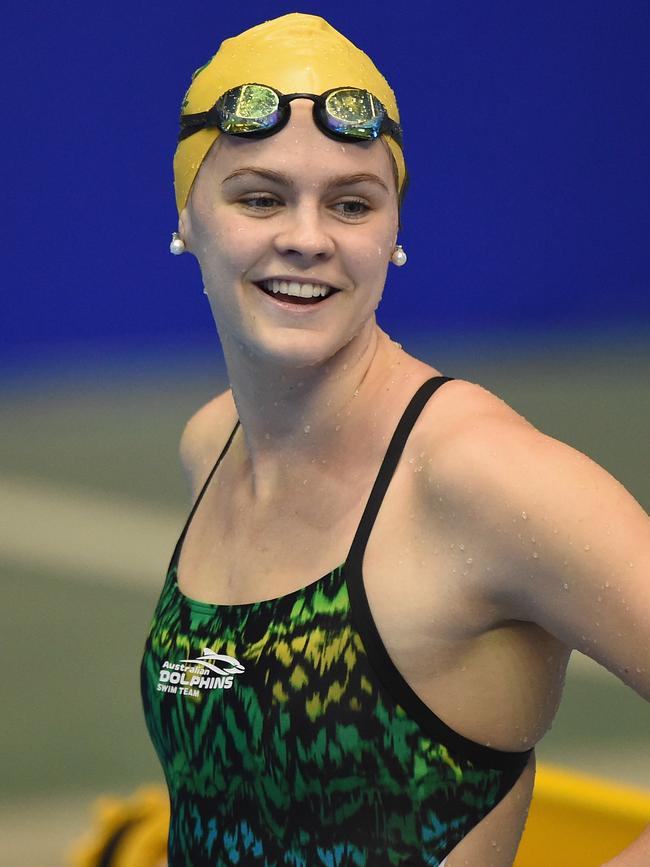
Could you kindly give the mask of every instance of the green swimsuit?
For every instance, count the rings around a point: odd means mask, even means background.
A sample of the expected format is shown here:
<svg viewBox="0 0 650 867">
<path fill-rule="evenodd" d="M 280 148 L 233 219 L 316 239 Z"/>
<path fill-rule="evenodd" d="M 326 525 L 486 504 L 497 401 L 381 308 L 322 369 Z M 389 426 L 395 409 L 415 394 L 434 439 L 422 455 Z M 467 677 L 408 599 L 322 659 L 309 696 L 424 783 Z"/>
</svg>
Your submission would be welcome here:
<svg viewBox="0 0 650 867">
<path fill-rule="evenodd" d="M 452 730 L 423 703 L 394 666 L 374 623 L 364 589 L 362 573 L 363 555 L 371 529 L 412 427 L 429 397 L 450 377 L 433 377 L 419 388 L 401 418 L 387 450 L 345 563 L 303 588 L 277 598 L 253 603 L 218 605 L 195 601 L 180 593 L 176 578 L 181 546 L 196 508 L 235 434 L 237 423 L 192 509 L 174 551 L 163 589 L 154 614 L 141 665 L 141 689 L 146 723 L 167 780 L 171 805 L 168 851 L 169 867 L 221 867 L 239 865 L 311 867 L 346 865 L 369 867 L 440 865 L 446 854 L 507 794 L 523 770 L 532 752 L 510 753 L 483 746 Z"/>
</svg>

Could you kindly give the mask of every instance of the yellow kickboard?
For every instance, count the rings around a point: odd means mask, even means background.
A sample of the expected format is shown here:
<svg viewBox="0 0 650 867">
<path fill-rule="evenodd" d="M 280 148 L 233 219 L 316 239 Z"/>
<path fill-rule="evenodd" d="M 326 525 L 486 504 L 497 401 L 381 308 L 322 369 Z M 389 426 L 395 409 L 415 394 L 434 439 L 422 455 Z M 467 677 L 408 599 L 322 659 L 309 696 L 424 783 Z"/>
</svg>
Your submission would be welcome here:
<svg viewBox="0 0 650 867">
<path fill-rule="evenodd" d="M 542 763 L 538 764 L 532 802 L 514 867 L 599 867 L 624 849 L 650 824 L 650 791 L 616 783 Z"/>
</svg>

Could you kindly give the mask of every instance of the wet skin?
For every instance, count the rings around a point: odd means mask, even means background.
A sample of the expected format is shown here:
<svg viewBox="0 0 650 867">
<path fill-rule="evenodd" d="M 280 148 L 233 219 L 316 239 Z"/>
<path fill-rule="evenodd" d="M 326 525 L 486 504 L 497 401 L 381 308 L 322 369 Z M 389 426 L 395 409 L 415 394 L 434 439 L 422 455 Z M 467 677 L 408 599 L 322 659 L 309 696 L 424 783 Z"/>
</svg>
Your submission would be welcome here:
<svg viewBox="0 0 650 867">
<path fill-rule="evenodd" d="M 388 440 L 417 385 L 438 372 L 402 350 L 374 321 L 397 231 L 397 200 L 389 157 L 383 144 L 341 145 L 314 128 L 309 101 L 295 101 L 290 124 L 276 135 L 254 143 L 221 137 L 202 166 L 178 231 L 197 258 L 223 347 L 231 389 L 202 408 L 188 423 L 180 447 L 195 496 L 239 417 L 242 426 L 190 525 L 179 566 L 179 586 L 194 598 L 226 604 L 272 598 L 312 582 L 344 559 Z M 426 704 L 452 728 L 481 743 L 516 752 L 533 746 L 550 726 L 558 703 L 570 648 L 580 648 L 650 699 L 649 655 L 650 599 L 643 577 L 650 567 L 647 517 L 629 494 L 601 468 L 575 450 L 542 434 L 503 402 L 473 383 L 459 381 L 443 385 L 418 419 L 379 514 L 364 559 L 364 582 L 377 628 L 398 669 Z M 533 760 L 513 790 L 452 852 L 447 867 L 468 863 L 506 867 L 512 862 L 532 791 Z M 260 279 L 279 276 L 312 277 L 342 290 L 314 307 L 281 308 L 254 284 Z M 383 184 L 366 180 L 328 189 L 332 176 L 373 173 Z M 290 184 L 256 174 L 232 174 L 248 166 L 285 175 Z"/>
</svg>

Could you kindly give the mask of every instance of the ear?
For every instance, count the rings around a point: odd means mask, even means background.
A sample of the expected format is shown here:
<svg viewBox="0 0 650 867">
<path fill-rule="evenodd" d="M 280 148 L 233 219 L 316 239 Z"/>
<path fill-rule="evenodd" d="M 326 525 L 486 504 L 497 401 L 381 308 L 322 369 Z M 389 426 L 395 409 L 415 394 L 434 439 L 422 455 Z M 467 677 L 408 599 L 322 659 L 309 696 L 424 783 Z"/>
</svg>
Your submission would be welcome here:
<svg viewBox="0 0 650 867">
<path fill-rule="evenodd" d="M 192 230 L 191 217 L 187 208 L 185 206 L 179 215 L 178 228 L 178 234 L 183 241 L 187 252 L 192 252 Z"/>
</svg>

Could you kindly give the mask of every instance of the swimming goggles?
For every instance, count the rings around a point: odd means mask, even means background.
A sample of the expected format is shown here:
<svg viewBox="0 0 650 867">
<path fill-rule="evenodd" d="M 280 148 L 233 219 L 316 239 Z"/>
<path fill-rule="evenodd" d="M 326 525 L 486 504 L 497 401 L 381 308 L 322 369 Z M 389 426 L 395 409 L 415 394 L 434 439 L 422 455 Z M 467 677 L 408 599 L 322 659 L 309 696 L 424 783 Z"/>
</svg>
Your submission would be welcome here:
<svg viewBox="0 0 650 867">
<path fill-rule="evenodd" d="M 254 83 L 246 83 L 225 92 L 208 111 L 191 114 L 181 114 L 179 142 L 201 129 L 208 127 L 216 127 L 222 132 L 230 135 L 252 138 L 261 138 L 275 134 L 287 124 L 291 113 L 290 102 L 298 97 L 313 100 L 313 117 L 317 126 L 325 134 L 339 141 L 372 141 L 384 133 L 390 136 L 402 147 L 402 128 L 389 117 L 386 109 L 379 99 L 364 89 L 349 86 L 333 88 L 320 95 L 305 93 L 282 94 L 270 86 Z"/>
</svg>

